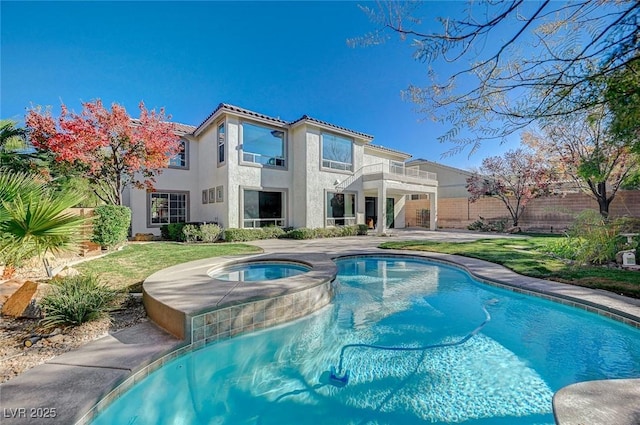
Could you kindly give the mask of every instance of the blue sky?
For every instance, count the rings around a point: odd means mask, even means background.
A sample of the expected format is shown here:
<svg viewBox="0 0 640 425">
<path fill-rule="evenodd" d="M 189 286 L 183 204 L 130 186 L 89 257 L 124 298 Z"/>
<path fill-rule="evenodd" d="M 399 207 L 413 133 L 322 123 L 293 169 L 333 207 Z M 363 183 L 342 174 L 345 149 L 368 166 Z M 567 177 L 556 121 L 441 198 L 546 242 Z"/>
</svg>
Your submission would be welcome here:
<svg viewBox="0 0 640 425">
<path fill-rule="evenodd" d="M 373 143 L 410 153 L 415 158 L 425 158 L 461 168 L 477 167 L 483 158 L 517 146 L 517 141 L 504 145 L 486 143 L 480 151 L 469 158 L 466 153 L 443 158 L 450 145 L 438 143 L 436 138 L 447 130 L 447 126 L 431 122 L 417 113 L 415 105 L 401 99 L 401 91 L 410 84 L 423 85 L 427 83 L 425 65 L 413 59 L 411 45 L 394 37 L 384 45 L 350 48 L 345 40 L 365 34 L 377 28 L 357 5 L 368 3 L 347 1 L 321 2 L 13 2 L 1 1 L 1 22 L 0 117 L 22 120 L 29 105 L 51 105 L 56 116 L 61 101 L 78 112 L 81 102 L 101 98 L 106 104 L 121 103 L 133 117 L 138 115 L 137 104 L 142 99 L 149 108 L 165 107 L 173 121 L 196 125 L 202 122 L 221 101 L 287 120 L 295 120 L 304 114 L 374 136 Z M 461 2 L 428 2 L 434 17 L 451 13 L 465 5 Z M 446 76 L 447 68 L 440 68 L 439 73 Z"/>
</svg>

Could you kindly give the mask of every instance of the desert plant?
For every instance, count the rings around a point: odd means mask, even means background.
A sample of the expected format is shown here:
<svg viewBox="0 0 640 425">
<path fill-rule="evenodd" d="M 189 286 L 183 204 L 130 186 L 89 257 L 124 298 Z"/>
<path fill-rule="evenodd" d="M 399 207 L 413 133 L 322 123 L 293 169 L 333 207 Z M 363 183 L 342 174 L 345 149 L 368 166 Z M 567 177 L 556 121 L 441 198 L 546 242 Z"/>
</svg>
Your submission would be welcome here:
<svg viewBox="0 0 640 425">
<path fill-rule="evenodd" d="M 53 285 L 51 289 L 42 299 L 39 303 L 45 316 L 41 323 L 46 327 L 52 327 L 58 325 L 78 325 L 102 317 L 114 307 L 119 297 L 119 293 L 103 284 L 93 275 L 76 275 L 52 280 Z"/>
<path fill-rule="evenodd" d="M 58 192 L 54 193 L 43 184 L 30 175 L 3 170 L 0 174 L 0 259 L 5 265 L 4 277 L 10 277 L 11 272 L 24 261 L 35 256 L 43 256 L 48 252 L 68 251 L 78 245 L 78 236 L 85 219 L 67 211 L 79 201 L 75 193 L 67 192 Z"/>
<path fill-rule="evenodd" d="M 616 253 L 624 247 L 624 239 L 619 235 L 626 224 L 626 220 L 615 220 L 611 221 L 604 219 L 596 210 L 585 210 L 578 214 L 563 240 L 550 244 L 549 250 L 560 257 L 574 260 L 579 264 L 603 264 L 615 260 Z"/>
<path fill-rule="evenodd" d="M 104 248 L 111 248 L 123 243 L 127 240 L 128 232 L 131 220 L 131 211 L 128 207 L 113 205 L 103 205 L 95 208 L 95 212 L 96 216 L 93 221 L 93 234 L 91 240 Z"/>
</svg>

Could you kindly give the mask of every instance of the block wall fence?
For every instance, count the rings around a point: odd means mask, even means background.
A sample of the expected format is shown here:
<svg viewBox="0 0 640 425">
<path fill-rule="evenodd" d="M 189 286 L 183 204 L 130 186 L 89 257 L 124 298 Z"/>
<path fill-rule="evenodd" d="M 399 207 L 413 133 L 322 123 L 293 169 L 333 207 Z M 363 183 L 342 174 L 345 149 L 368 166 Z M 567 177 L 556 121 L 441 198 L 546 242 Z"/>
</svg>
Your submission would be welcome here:
<svg viewBox="0 0 640 425">
<path fill-rule="evenodd" d="M 533 199 L 527 205 L 519 223 L 522 230 L 533 230 L 549 232 L 562 231 L 569 227 L 578 213 L 586 209 L 593 209 L 598 211 L 598 203 L 584 193 L 570 193 L 565 195 L 551 196 Z M 466 229 L 468 225 L 482 217 L 486 219 L 491 219 L 510 216 L 507 209 L 500 200 L 493 198 L 482 198 L 472 204 L 467 198 L 439 198 L 438 203 L 438 228 L 445 228 Z M 616 195 L 610 207 L 610 216 L 615 217 L 629 216 L 634 217 L 640 217 L 640 190 L 625 191 L 621 190 Z M 420 209 L 429 209 L 429 200 L 407 200 L 406 205 L 406 218 L 408 223 L 413 226 L 417 223 L 416 215 Z"/>
</svg>

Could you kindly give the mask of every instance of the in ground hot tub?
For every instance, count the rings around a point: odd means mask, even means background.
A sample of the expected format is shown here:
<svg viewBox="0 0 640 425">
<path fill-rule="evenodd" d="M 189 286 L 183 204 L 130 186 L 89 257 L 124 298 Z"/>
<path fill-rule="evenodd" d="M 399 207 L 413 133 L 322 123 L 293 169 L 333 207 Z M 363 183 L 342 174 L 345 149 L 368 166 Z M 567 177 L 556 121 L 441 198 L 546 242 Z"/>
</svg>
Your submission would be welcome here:
<svg viewBox="0 0 640 425">
<path fill-rule="evenodd" d="M 261 261 L 259 262 L 246 262 L 210 271 L 209 276 L 215 279 L 229 281 L 248 282 L 283 279 L 303 274 L 312 270 L 309 266 L 299 263 L 280 261 Z"/>
</svg>

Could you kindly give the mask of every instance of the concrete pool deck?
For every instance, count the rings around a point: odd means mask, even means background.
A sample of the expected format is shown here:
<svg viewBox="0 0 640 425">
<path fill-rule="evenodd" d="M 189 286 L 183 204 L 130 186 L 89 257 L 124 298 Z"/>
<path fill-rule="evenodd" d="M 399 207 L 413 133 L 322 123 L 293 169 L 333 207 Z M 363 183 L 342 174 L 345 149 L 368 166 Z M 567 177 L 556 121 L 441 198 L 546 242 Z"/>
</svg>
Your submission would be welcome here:
<svg viewBox="0 0 640 425">
<path fill-rule="evenodd" d="M 66 353 L 28 371 L 0 386 L 0 423 L 4 425 L 22 424 L 65 424 L 84 423 L 94 406 L 107 395 L 112 399 L 127 388 L 116 389 L 123 382 L 134 383 L 147 376 L 150 371 L 189 349 L 186 342 L 171 335 L 151 322 L 145 322 L 94 341 L 73 352 Z M 288 253 L 299 255 L 321 253 L 329 257 L 370 254 L 397 254 L 419 256 L 460 265 L 479 279 L 525 293 L 540 293 L 545 298 L 552 298 L 570 305 L 581 304 L 585 309 L 640 327 L 640 301 L 619 296 L 611 293 L 520 276 L 497 265 L 473 259 L 443 254 L 382 250 L 376 247 L 384 241 L 415 240 L 470 241 L 481 238 L 506 236 L 447 231 L 398 230 L 390 237 L 356 237 L 299 241 L 271 240 L 251 242 L 269 254 L 284 256 Z M 640 379 L 584 382 L 571 385 L 557 392 L 553 400 L 555 419 L 559 425 L 640 425 Z M 227 257 L 236 260 L 242 257 Z"/>
</svg>

